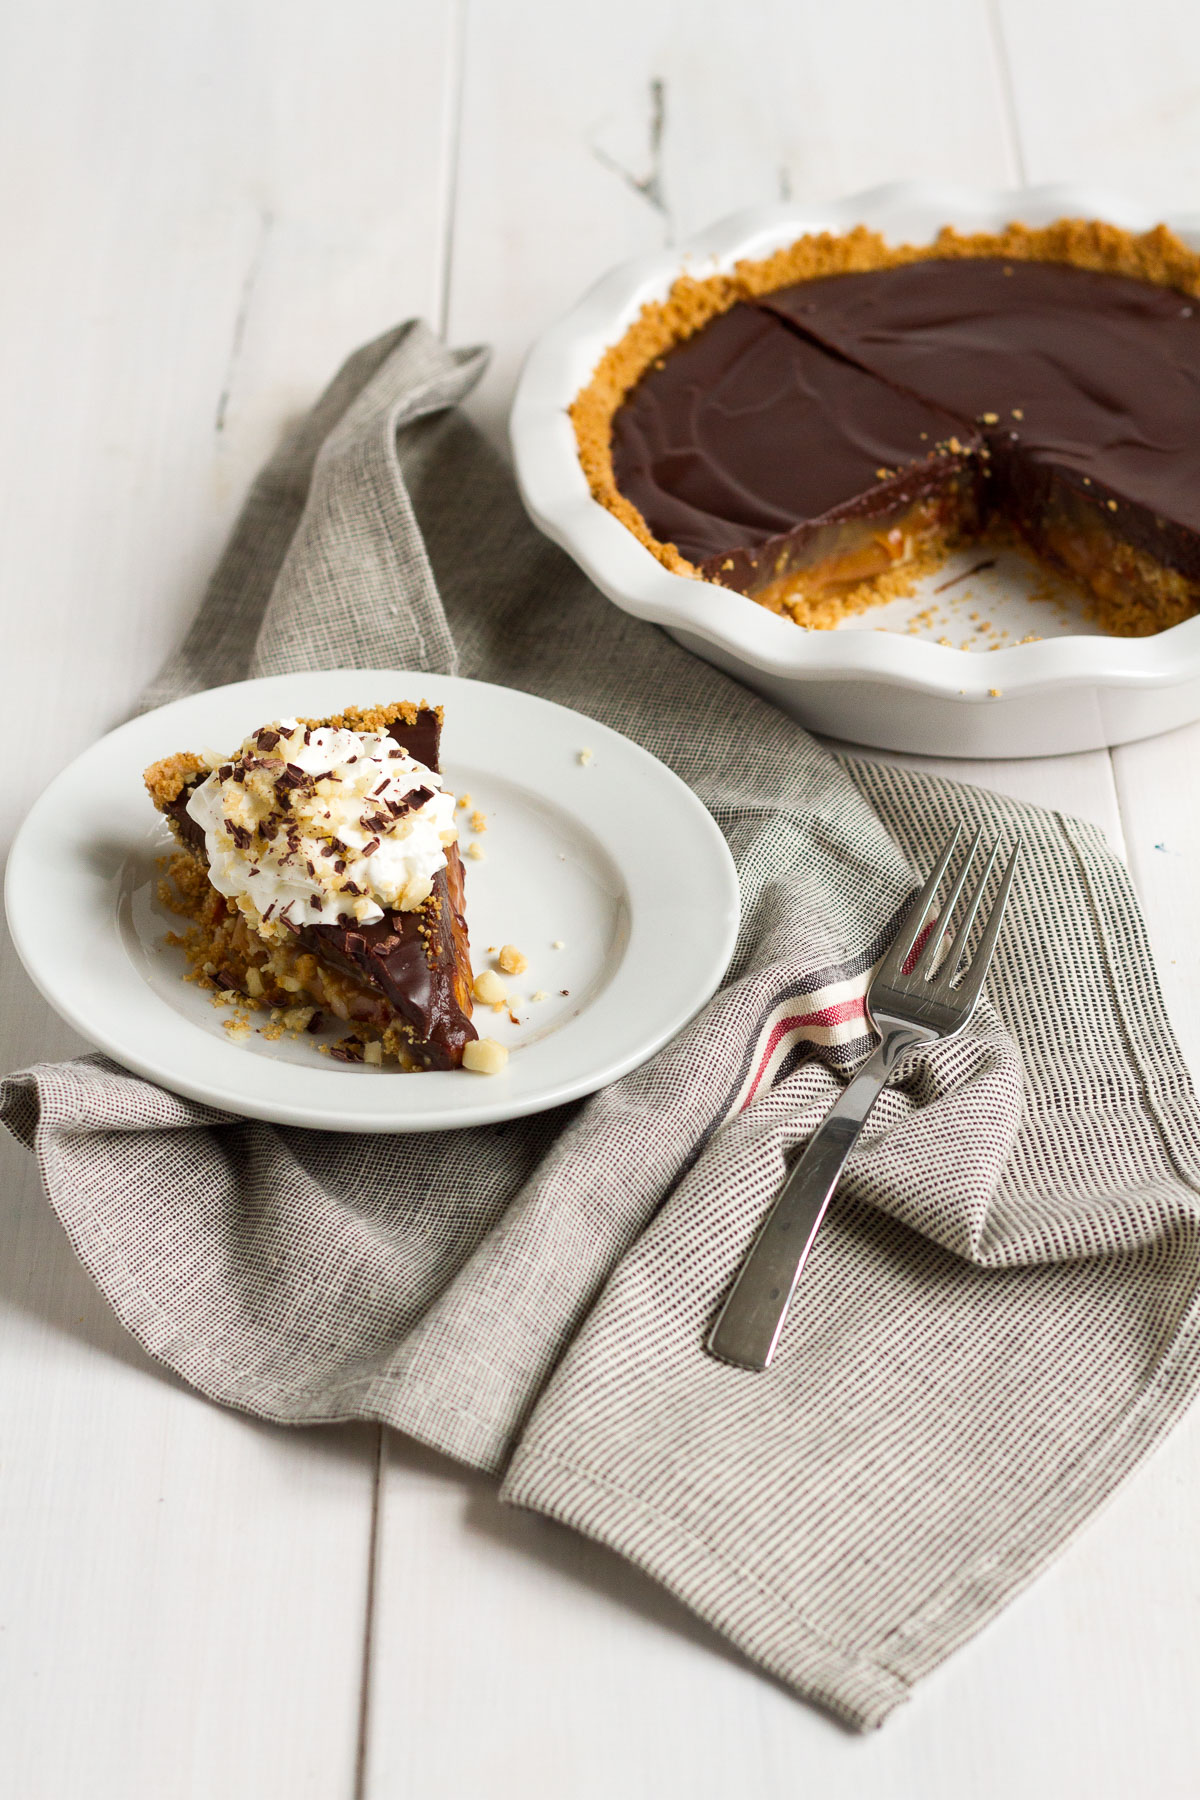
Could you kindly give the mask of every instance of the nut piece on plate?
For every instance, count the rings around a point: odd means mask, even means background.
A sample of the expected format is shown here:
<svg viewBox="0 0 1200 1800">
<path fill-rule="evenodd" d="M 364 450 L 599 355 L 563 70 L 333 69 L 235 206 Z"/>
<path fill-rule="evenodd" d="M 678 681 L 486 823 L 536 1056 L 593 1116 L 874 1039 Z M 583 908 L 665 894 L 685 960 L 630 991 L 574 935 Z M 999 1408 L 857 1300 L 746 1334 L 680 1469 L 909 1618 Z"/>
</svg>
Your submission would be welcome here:
<svg viewBox="0 0 1200 1800">
<path fill-rule="evenodd" d="M 496 1074 L 504 1068 L 508 1060 L 508 1049 L 494 1040 L 485 1038 L 470 1042 L 463 1049 L 463 1066 L 471 1071 L 489 1075 Z"/>
<path fill-rule="evenodd" d="M 474 997 L 484 1005 L 496 1005 L 504 1002 L 507 997 L 507 989 L 494 970 L 484 969 L 474 978 L 473 989 Z"/>
<path fill-rule="evenodd" d="M 521 974 L 528 968 L 528 960 L 518 948 L 511 944 L 506 944 L 500 949 L 497 959 L 500 969 L 509 974 Z"/>
</svg>

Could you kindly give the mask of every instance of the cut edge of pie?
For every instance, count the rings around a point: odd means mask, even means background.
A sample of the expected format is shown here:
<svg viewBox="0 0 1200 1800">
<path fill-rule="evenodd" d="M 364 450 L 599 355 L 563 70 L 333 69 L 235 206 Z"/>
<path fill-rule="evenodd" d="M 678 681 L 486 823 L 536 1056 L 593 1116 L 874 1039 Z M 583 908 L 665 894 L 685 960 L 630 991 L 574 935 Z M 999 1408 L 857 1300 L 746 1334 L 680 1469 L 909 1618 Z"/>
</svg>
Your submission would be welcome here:
<svg viewBox="0 0 1200 1800">
<path fill-rule="evenodd" d="M 1013 222 L 1001 231 L 966 234 L 946 225 L 930 243 L 894 245 L 867 227 L 805 235 L 764 259 L 741 259 L 731 270 L 705 277 L 680 274 L 663 300 L 648 302 L 621 338 L 609 346 L 569 408 L 581 464 L 592 495 L 672 573 L 731 589 L 808 629 L 832 629 L 846 616 L 915 592 L 918 579 L 934 571 L 962 542 L 1011 541 L 1014 534 L 998 521 L 979 533 L 970 520 L 919 501 L 911 512 L 865 540 L 857 566 L 853 545 L 844 560 L 814 572 L 790 570 L 751 592 L 696 566 L 673 543 L 656 538 L 639 509 L 617 486 L 613 462 L 613 424 L 616 413 L 645 372 L 723 313 L 795 283 L 937 259 L 986 258 L 1067 264 L 1080 269 L 1129 277 L 1194 296 L 1200 295 L 1200 257 L 1162 223 L 1140 235 L 1100 220 L 1063 218 L 1041 228 Z M 1200 606 L 1200 585 L 1140 549 L 1106 533 L 1098 544 L 1087 541 L 1091 520 L 1050 520 L 1056 541 L 1025 545 L 1074 582 L 1099 625 L 1116 635 L 1148 635 L 1180 622 Z"/>
<path fill-rule="evenodd" d="M 472 1022 L 472 974 L 464 905 L 464 869 L 457 842 L 445 845 L 446 867 L 436 872 L 428 898 L 408 912 L 390 909 L 373 925 L 308 925 L 282 939 L 265 937 L 255 928 L 255 915 L 223 896 L 210 881 L 203 832 L 186 811 L 189 794 L 222 762 L 192 752 L 177 752 L 149 766 L 143 776 L 150 799 L 167 821 L 176 844 L 159 887 L 159 901 L 189 924 L 184 932 L 168 934 L 168 941 L 185 952 L 189 965 L 184 978 L 212 992 L 214 1003 L 236 1008 L 224 1024 L 235 1038 L 250 1034 L 249 1013 L 268 1013 L 262 1034 L 270 1040 L 315 1031 L 335 1019 L 351 1027 L 348 1037 L 319 1047 L 341 1062 L 398 1063 L 405 1070 L 448 1069 L 462 1065 L 465 1048 L 479 1037 Z M 301 718 L 298 725 L 388 734 L 417 761 L 438 774 L 442 709 L 423 702 L 349 708 L 323 719 Z"/>
</svg>

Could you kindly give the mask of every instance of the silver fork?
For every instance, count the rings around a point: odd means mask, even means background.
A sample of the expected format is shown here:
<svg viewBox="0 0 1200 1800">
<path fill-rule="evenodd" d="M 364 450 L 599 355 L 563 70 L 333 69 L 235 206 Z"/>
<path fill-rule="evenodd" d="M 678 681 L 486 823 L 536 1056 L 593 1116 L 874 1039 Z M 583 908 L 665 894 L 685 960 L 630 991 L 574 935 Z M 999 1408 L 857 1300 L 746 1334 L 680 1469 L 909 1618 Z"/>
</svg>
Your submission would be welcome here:
<svg viewBox="0 0 1200 1800">
<path fill-rule="evenodd" d="M 983 832 L 978 831 L 934 925 L 928 924 L 963 830 L 959 825 L 873 977 L 866 998 L 867 1017 L 881 1041 L 827 1115 L 786 1180 L 738 1274 L 707 1339 L 707 1350 L 720 1359 L 752 1370 L 765 1370 L 773 1359 L 799 1279 L 843 1169 L 875 1101 L 902 1055 L 917 1045 L 954 1036 L 965 1028 L 975 1009 L 1000 930 L 1022 844 L 1017 838 L 968 969 L 955 984 L 1000 846 L 994 843 L 954 936 L 954 945 L 939 968 L 939 953 L 952 927 Z"/>
</svg>

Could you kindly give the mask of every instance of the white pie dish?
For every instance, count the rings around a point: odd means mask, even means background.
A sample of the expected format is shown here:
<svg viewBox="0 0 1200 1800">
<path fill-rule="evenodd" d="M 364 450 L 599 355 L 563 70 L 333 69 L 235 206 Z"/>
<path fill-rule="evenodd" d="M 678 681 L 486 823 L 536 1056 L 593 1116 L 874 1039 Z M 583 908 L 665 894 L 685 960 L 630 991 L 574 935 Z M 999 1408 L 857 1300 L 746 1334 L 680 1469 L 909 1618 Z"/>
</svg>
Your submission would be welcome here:
<svg viewBox="0 0 1200 1800">
<path fill-rule="evenodd" d="M 600 723 L 528 694 L 470 680 L 399 671 L 350 670 L 269 677 L 196 694 L 134 719 L 90 747 L 53 781 L 22 823 L 9 860 L 5 901 L 14 943 L 27 971 L 54 1009 L 94 1044 L 151 1081 L 231 1112 L 293 1125 L 372 1132 L 421 1131 L 478 1125 L 542 1110 L 589 1093 L 635 1067 L 676 1034 L 715 991 L 732 953 L 740 917 L 737 872 L 719 827 L 689 788 L 649 753 Z M 508 981 L 520 1023 L 478 1008 L 476 1028 L 510 1048 L 509 1064 L 496 1076 L 346 1065 L 319 1054 L 312 1039 L 232 1038 L 212 995 L 183 980 L 187 961 L 162 940 L 181 923 L 160 905 L 158 858 L 171 849 L 170 834 L 142 786 L 142 769 L 175 750 L 231 749 L 258 725 L 283 716 L 322 717 L 346 707 L 420 698 L 445 707 L 442 759 L 447 785 L 487 814 L 485 836 L 460 835 L 486 849 L 485 860 L 466 859 L 467 913 L 475 971 L 491 962 L 486 947 L 512 941 L 530 959 L 527 973 Z"/>
<path fill-rule="evenodd" d="M 604 350 L 620 338 L 647 301 L 663 299 L 682 270 L 700 277 L 767 254 L 807 233 L 870 225 L 894 242 L 929 242 L 944 224 L 974 231 L 999 229 L 1014 219 L 1037 226 L 1064 216 L 1099 218 L 1137 232 L 1163 221 L 1162 215 L 1085 186 L 1060 185 L 1002 192 L 904 182 L 812 208 L 790 203 L 733 214 L 683 246 L 630 261 L 606 275 L 532 346 L 511 408 L 511 437 L 520 491 L 531 516 L 620 608 L 666 628 L 679 642 L 762 692 L 814 730 L 849 741 L 920 753 L 968 757 L 1017 757 L 1065 753 L 1122 743 L 1176 727 L 1200 716 L 1200 615 L 1148 639 L 1099 635 L 1072 605 L 1059 614 L 1027 598 L 1010 565 L 987 577 L 975 606 L 998 634 L 1027 619 L 1029 632 L 1059 630 L 1060 634 L 986 653 L 949 646 L 908 628 L 959 564 L 926 578 L 915 597 L 856 616 L 834 631 L 806 632 L 736 593 L 670 572 L 590 494 L 566 408 L 589 379 Z M 1164 218 L 1190 248 L 1200 250 L 1200 214 Z"/>
</svg>

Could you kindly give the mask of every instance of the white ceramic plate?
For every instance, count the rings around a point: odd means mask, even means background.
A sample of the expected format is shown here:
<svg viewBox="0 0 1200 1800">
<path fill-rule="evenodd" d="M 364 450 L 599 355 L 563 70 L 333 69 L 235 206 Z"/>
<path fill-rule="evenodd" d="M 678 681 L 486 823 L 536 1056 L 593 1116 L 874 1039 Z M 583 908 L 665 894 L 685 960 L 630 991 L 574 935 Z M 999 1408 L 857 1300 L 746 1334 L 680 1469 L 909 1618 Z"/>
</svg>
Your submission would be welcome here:
<svg viewBox="0 0 1200 1800">
<path fill-rule="evenodd" d="M 851 741 L 930 754 L 1015 757 L 1071 752 L 1152 735 L 1200 716 L 1200 616 L 1147 640 L 1097 635 L 1067 590 L 1051 604 L 1030 599 L 1032 580 L 1015 557 L 939 593 L 938 587 L 988 554 L 967 555 L 923 583 L 915 598 L 857 616 L 836 631 L 807 633 L 735 593 L 670 573 L 588 493 L 566 408 L 587 381 L 606 347 L 619 339 L 647 301 L 663 298 L 684 266 L 697 277 L 766 255 L 806 233 L 869 224 L 896 242 L 928 242 L 945 223 L 972 231 L 998 229 L 1013 218 L 1037 225 L 1065 215 L 1100 218 L 1137 231 L 1159 222 L 1159 214 L 1076 185 L 992 192 L 910 183 L 878 189 L 826 206 L 807 208 L 792 203 L 735 214 L 681 247 L 628 262 L 605 277 L 533 347 L 523 370 L 512 411 L 511 434 L 521 492 L 534 521 L 569 552 L 610 599 L 626 611 L 661 624 L 687 646 L 760 690 L 814 729 Z M 1200 250 L 1200 215 L 1166 220 L 1191 248 Z"/>
<path fill-rule="evenodd" d="M 272 677 L 200 693 L 133 720 L 99 741 L 57 777 L 30 812 L 14 843 L 6 885 L 7 917 L 24 966 L 52 1006 L 81 1033 L 124 1065 L 182 1094 L 251 1117 L 335 1130 L 424 1131 L 481 1124 L 541 1110 L 592 1092 L 640 1063 L 671 1038 L 715 991 L 734 947 L 739 913 L 737 875 L 724 839 L 705 807 L 677 777 L 641 748 L 599 723 L 527 694 L 467 680 L 392 671 L 340 671 Z M 491 1078 L 462 1071 L 410 1074 L 338 1063 L 318 1054 L 312 1040 L 231 1039 L 209 994 L 180 979 L 187 964 L 162 938 L 178 921 L 157 901 L 158 859 L 171 843 L 142 786 L 143 767 L 174 750 L 229 750 L 260 723 L 282 716 L 314 716 L 407 697 L 445 706 L 442 758 L 447 784 L 487 814 L 483 861 L 467 860 L 467 914 L 476 969 L 487 961 L 486 947 L 514 943 L 529 959 L 528 973 L 508 979 L 519 1023 L 481 1008 L 475 1023 L 511 1049 L 506 1070 Z"/>
</svg>

